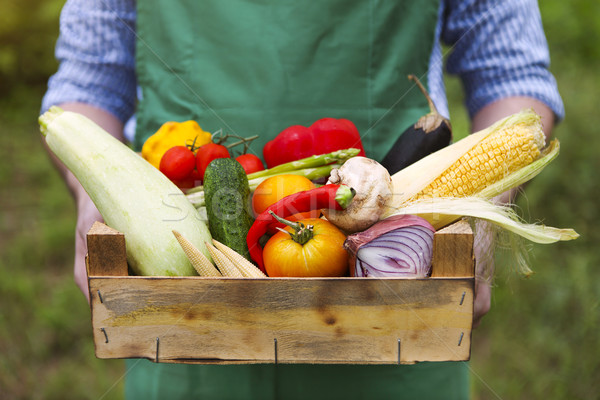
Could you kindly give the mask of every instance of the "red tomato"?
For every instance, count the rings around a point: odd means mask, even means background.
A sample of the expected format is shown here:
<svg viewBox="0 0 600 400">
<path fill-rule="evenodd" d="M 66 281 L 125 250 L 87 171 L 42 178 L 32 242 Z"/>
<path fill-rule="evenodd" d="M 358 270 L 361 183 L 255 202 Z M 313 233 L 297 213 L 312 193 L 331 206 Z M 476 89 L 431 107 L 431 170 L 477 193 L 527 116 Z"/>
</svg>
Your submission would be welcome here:
<svg viewBox="0 0 600 400">
<path fill-rule="evenodd" d="M 243 154 L 235 158 L 240 163 L 247 174 L 264 170 L 264 166 L 260 158 L 253 154 Z"/>
<path fill-rule="evenodd" d="M 230 158 L 230 155 L 226 146 L 214 143 L 209 143 L 202 146 L 197 150 L 196 157 L 196 167 L 200 177 L 203 179 L 205 171 L 207 167 L 214 159 L 221 158 Z"/>
<path fill-rule="evenodd" d="M 180 181 L 184 180 L 190 176 L 194 170 L 195 164 L 195 157 L 192 151 L 185 146 L 175 146 L 166 151 L 161 159 L 159 167 L 160 171 L 172 181 Z"/>
</svg>

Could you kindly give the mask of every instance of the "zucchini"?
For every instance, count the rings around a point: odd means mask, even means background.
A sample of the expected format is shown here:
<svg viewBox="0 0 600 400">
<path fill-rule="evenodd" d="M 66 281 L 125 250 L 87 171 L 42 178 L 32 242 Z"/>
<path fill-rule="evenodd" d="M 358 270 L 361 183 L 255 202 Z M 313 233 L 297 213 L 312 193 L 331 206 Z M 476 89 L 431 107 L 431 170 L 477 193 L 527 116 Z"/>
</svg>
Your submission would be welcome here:
<svg viewBox="0 0 600 400">
<path fill-rule="evenodd" d="M 39 118 L 40 127 L 49 148 L 77 178 L 89 195 L 103 217 L 106 224 L 123 233 L 125 237 L 128 263 L 134 273 L 141 275 L 170 276 L 197 275 L 174 235 L 173 230 L 178 231 L 210 259 L 205 243 L 211 240 L 210 232 L 196 210 L 179 188 L 175 185 L 158 170 L 129 148 L 83 115 L 64 111 L 58 107 L 52 107 Z"/>
<path fill-rule="evenodd" d="M 250 191 L 247 176 L 241 164 L 232 158 L 220 158 L 212 161 L 208 166 L 205 173 L 203 185 L 210 232 L 213 238 L 231 248 L 248 260 L 250 259 L 246 238 L 249 230 L 253 222 L 253 218 L 250 209 Z"/>
</svg>

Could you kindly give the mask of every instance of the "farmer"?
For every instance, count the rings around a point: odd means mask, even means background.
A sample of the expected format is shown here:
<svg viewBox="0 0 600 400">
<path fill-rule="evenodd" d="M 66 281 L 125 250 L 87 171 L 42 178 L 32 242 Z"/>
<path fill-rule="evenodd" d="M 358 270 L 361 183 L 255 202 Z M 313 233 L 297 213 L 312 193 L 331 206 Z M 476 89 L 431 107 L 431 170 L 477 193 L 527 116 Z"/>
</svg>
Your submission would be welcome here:
<svg viewBox="0 0 600 400">
<path fill-rule="evenodd" d="M 442 42 L 451 47 L 446 70 L 461 77 L 474 132 L 505 116 L 532 106 L 541 117 L 548 137 L 555 121 L 563 117 L 563 106 L 554 80 L 548 70 L 549 57 L 536 0 L 453 0 L 393 1 L 345 0 L 293 1 L 209 0 L 199 1 L 67 0 L 61 16 L 61 30 L 56 50 L 61 67 L 50 80 L 42 111 L 53 105 L 85 114 L 117 138 L 131 141 L 136 149 L 165 121 L 194 119 L 209 130 L 223 129 L 238 134 L 261 134 L 260 140 L 253 142 L 252 151 L 261 156 L 262 145 L 290 124 L 309 125 L 321 117 L 348 118 L 358 126 L 368 156 L 380 161 L 399 133 L 429 111 L 426 102 L 406 76 L 413 73 L 425 83 L 440 113 L 448 115 L 442 72 Z M 326 398 L 463 399 L 469 397 L 469 363 L 423 363 L 412 366 L 254 365 L 216 366 L 156 364 L 143 360 L 127 360 L 126 393 L 127 399 L 227 398 L 252 399 L 315 399 Z M 87 295 L 84 261 L 86 232 L 101 216 L 74 177 L 62 168 L 78 209 L 74 280 Z M 475 324 L 490 307 L 489 279 L 476 280 Z M 477 276 L 490 277 L 491 262 L 477 264 Z M 477 238 L 476 249 L 485 249 L 485 240 Z M 478 259 L 483 261 L 485 251 L 479 250 Z"/>
</svg>

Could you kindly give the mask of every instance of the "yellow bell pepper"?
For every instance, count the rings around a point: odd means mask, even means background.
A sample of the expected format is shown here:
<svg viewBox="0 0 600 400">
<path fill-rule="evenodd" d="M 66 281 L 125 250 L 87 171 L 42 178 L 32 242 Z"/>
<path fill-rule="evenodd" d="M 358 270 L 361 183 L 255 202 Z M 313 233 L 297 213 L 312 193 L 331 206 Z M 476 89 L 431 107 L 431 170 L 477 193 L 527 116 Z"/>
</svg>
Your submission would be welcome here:
<svg viewBox="0 0 600 400">
<path fill-rule="evenodd" d="M 211 142 L 211 133 L 205 131 L 200 127 L 196 121 L 190 120 L 183 122 L 176 122 L 170 121 L 163 124 L 158 131 L 147 139 L 142 148 L 141 156 L 158 169 L 159 168 L 161 159 L 165 152 L 172 147 L 176 146 L 189 144 L 195 141 L 195 148 Z"/>
</svg>

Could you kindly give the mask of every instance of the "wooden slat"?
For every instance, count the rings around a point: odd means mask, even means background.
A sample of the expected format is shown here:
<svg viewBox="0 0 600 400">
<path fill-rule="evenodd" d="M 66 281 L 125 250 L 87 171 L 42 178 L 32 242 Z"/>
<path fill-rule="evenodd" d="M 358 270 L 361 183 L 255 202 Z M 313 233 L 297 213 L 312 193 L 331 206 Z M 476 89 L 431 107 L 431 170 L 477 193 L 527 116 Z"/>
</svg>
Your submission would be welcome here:
<svg viewBox="0 0 600 400">
<path fill-rule="evenodd" d="M 322 278 L 292 279 L 175 278 L 137 277 L 116 278 L 91 276 L 90 280 L 93 328 L 97 358 L 143 358 L 163 362 L 218 363 L 271 363 L 276 361 L 282 363 L 369 363 L 386 364 L 469 359 L 473 304 L 473 279 L 424 279 Z"/>
<path fill-rule="evenodd" d="M 128 268 L 126 258 L 126 251 L 124 235 L 102 223 L 95 221 L 87 235 L 88 259 L 87 266 L 88 276 L 128 276 Z"/>
<path fill-rule="evenodd" d="M 419 361 L 469 360 L 473 306 L 473 275 L 472 232 L 465 221 L 436 232 L 434 243 L 433 278 L 416 280 L 396 278 L 380 279 L 365 278 L 243 279 L 186 277 L 128 277 L 124 236 L 103 224 L 95 223 L 88 235 L 88 278 L 90 286 L 92 318 L 96 355 L 100 358 L 146 358 L 158 362 L 235 364 L 240 363 L 323 363 L 376 364 L 413 363 Z"/>
<path fill-rule="evenodd" d="M 433 248 L 432 277 L 474 277 L 473 243 L 473 233 L 471 228 L 467 221 L 461 220 L 436 232 L 434 236 Z"/>
</svg>

